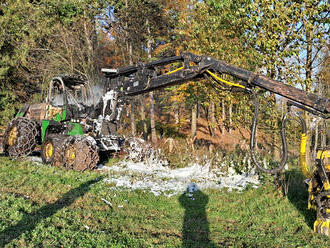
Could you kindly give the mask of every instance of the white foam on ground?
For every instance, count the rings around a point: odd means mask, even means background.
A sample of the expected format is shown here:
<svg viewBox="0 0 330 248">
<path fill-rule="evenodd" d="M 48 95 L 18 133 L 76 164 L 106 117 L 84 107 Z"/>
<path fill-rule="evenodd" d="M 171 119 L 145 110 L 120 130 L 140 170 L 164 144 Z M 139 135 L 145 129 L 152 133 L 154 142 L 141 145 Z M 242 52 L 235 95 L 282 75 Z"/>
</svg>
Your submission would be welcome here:
<svg viewBox="0 0 330 248">
<path fill-rule="evenodd" d="M 111 186 L 109 187 L 134 190 L 140 190 L 152 192 L 155 196 L 162 195 L 171 196 L 183 193 L 192 182 L 201 190 L 208 189 L 221 189 L 226 188 L 230 191 L 234 189 L 239 191 L 245 189 L 249 184 L 253 187 L 258 187 L 260 181 L 255 169 L 239 174 L 234 170 L 235 162 L 231 161 L 227 165 L 219 162 L 216 168 L 211 167 L 211 160 L 205 157 L 202 162 L 195 162 L 184 168 L 171 169 L 168 165 L 168 161 L 160 156 L 160 152 L 152 149 L 141 141 L 137 140 L 141 143 L 132 146 L 137 152 L 138 156 L 132 156 L 132 150 L 128 153 L 130 156 L 127 160 L 119 162 L 111 167 L 102 165 L 98 165 L 98 170 L 109 173 L 109 177 L 104 180 Z M 40 157 L 30 156 L 30 160 L 38 164 L 43 162 Z M 243 161 L 247 168 L 251 168 L 251 163 L 248 159 Z"/>
<path fill-rule="evenodd" d="M 42 164 L 42 158 L 39 156 L 29 156 L 28 158 L 29 160 L 38 164 Z"/>
<path fill-rule="evenodd" d="M 149 191 L 157 196 L 162 194 L 168 196 L 172 196 L 177 194 L 181 194 L 186 190 L 188 185 L 193 181 L 201 190 L 208 189 L 221 189 L 226 188 L 230 191 L 234 189 L 239 190 L 243 190 L 248 185 L 252 185 L 252 187 L 257 187 L 260 183 L 255 170 L 241 174 L 237 174 L 234 169 L 229 168 L 227 173 L 223 173 L 221 170 L 221 164 L 219 168 L 212 168 L 208 165 L 203 166 L 196 163 L 184 168 L 172 169 L 157 163 L 122 161 L 110 167 L 100 165 L 99 170 L 104 170 L 109 171 L 111 176 L 104 181 L 114 186 L 110 187 L 137 190 Z"/>
</svg>

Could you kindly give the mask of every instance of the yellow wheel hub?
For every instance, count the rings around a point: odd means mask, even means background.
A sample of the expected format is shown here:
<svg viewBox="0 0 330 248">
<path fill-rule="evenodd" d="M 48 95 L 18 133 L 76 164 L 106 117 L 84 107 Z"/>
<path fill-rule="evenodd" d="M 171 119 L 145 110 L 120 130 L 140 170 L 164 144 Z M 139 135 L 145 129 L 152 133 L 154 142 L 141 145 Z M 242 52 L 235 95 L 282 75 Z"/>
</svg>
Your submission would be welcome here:
<svg viewBox="0 0 330 248">
<path fill-rule="evenodd" d="M 76 156 L 77 151 L 75 147 L 71 145 L 66 149 L 65 154 L 66 162 L 71 165 L 74 163 Z"/>
<path fill-rule="evenodd" d="M 45 157 L 48 159 L 52 157 L 54 148 L 52 144 L 52 142 L 51 144 L 50 142 L 46 144 L 44 152 L 45 153 Z"/>
<path fill-rule="evenodd" d="M 12 128 L 9 133 L 8 138 L 8 144 L 11 146 L 15 145 L 18 137 L 18 133 L 17 128 L 16 126 Z"/>
</svg>

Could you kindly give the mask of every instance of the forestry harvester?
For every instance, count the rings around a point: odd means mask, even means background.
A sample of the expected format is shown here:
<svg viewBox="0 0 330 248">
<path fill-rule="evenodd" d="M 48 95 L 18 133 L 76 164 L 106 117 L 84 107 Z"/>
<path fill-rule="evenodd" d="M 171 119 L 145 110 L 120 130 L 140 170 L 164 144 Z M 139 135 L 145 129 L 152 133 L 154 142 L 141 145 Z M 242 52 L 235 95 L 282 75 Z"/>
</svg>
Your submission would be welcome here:
<svg viewBox="0 0 330 248">
<path fill-rule="evenodd" d="M 294 106 L 326 119 L 330 117 L 330 100 L 268 78 L 264 76 L 234 66 L 207 56 L 200 56 L 190 53 L 184 53 L 179 56 L 165 58 L 147 63 L 142 63 L 116 69 L 102 69 L 106 79 L 103 89 L 103 94 L 98 102 L 94 102 L 91 88 L 87 81 L 77 76 L 62 76 L 54 77 L 50 82 L 48 95 L 46 103 L 26 105 L 18 112 L 16 116 L 9 124 L 4 135 L 3 146 L 6 153 L 12 157 L 26 156 L 32 152 L 37 144 L 41 144 L 41 154 L 43 162 L 81 171 L 95 168 L 98 162 L 100 151 L 113 152 L 119 152 L 124 140 L 116 134 L 117 127 L 121 114 L 123 105 L 134 96 L 166 87 L 204 78 L 211 82 L 211 86 L 217 91 L 227 90 L 241 92 L 250 94 L 254 101 L 254 115 L 251 132 L 250 147 L 252 160 L 261 171 L 274 174 L 280 172 L 287 162 L 288 153 L 285 132 L 285 127 L 289 118 L 295 118 L 301 123 L 302 131 L 300 149 L 300 164 L 302 172 L 307 179 L 309 195 L 309 208 L 314 208 L 317 212 L 317 219 L 314 224 L 314 231 L 330 236 L 330 147 L 321 147 L 317 153 L 316 163 L 312 165 L 306 162 L 306 147 L 307 133 L 305 121 L 300 116 L 289 111 L 283 118 L 281 127 L 282 157 L 279 167 L 269 169 L 263 168 L 257 160 L 255 153 L 255 136 L 259 111 L 259 105 L 257 88 L 279 95 L 287 99 L 288 109 Z M 221 78 L 221 74 L 227 74 L 237 79 L 238 83 L 229 82 Z M 170 71 L 165 68 L 177 68 Z"/>
</svg>

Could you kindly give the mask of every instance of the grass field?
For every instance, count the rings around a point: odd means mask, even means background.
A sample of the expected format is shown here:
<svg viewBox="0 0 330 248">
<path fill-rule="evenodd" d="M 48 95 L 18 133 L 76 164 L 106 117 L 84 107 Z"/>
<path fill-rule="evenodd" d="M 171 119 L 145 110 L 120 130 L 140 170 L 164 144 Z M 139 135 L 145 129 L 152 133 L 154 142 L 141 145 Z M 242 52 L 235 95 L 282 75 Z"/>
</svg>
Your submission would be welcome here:
<svg viewBox="0 0 330 248">
<path fill-rule="evenodd" d="M 302 176 L 294 170 L 289 172 L 291 183 L 286 197 L 270 183 L 255 189 L 250 188 L 242 192 L 223 192 L 212 190 L 196 193 L 193 201 L 184 194 L 172 197 L 156 196 L 148 192 L 136 191 L 112 190 L 103 178 L 112 177 L 106 172 L 90 172 L 80 173 L 33 163 L 28 161 L 15 161 L 0 156 L 0 247 L 328 247 L 330 240 L 313 232 L 312 227 L 315 216 L 314 212 L 306 210 L 307 202 L 307 193 L 305 187 L 301 184 Z"/>
</svg>

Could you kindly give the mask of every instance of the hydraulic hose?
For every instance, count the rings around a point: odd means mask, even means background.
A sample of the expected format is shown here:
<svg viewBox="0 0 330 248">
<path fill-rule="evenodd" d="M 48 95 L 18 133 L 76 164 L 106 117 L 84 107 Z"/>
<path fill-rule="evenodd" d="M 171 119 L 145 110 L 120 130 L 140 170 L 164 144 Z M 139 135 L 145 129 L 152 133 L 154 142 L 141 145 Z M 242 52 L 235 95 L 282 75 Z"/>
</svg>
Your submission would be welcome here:
<svg viewBox="0 0 330 248">
<path fill-rule="evenodd" d="M 330 190 L 326 191 L 324 191 L 319 193 L 316 198 L 316 202 L 318 207 L 318 211 L 320 215 L 324 218 L 330 219 L 330 215 L 327 211 L 327 206 L 323 206 L 322 202 L 322 198 L 327 197 L 329 197 L 330 195 Z"/>
<path fill-rule="evenodd" d="M 324 182 L 323 188 L 324 187 L 327 191 L 330 187 L 330 184 L 328 175 L 327 174 L 327 169 L 325 168 L 324 161 L 323 162 L 324 157 L 323 154 L 329 150 L 329 147 L 326 147 L 322 149 L 318 159 L 319 159 L 319 165 L 322 171 L 323 175 L 323 177 L 321 177 Z"/>
<path fill-rule="evenodd" d="M 285 126 L 286 126 L 287 115 L 285 115 L 282 119 L 281 135 L 282 147 L 282 158 L 280 164 L 277 168 L 271 169 L 267 169 L 261 166 L 257 160 L 256 158 L 255 149 L 255 136 L 257 127 L 259 111 L 259 101 L 256 94 L 254 90 L 252 90 L 252 92 L 254 103 L 254 116 L 251 129 L 250 148 L 250 149 L 252 160 L 258 169 L 266 173 L 275 174 L 281 171 L 284 167 L 287 161 L 288 156 L 288 152 L 286 138 Z"/>
</svg>

